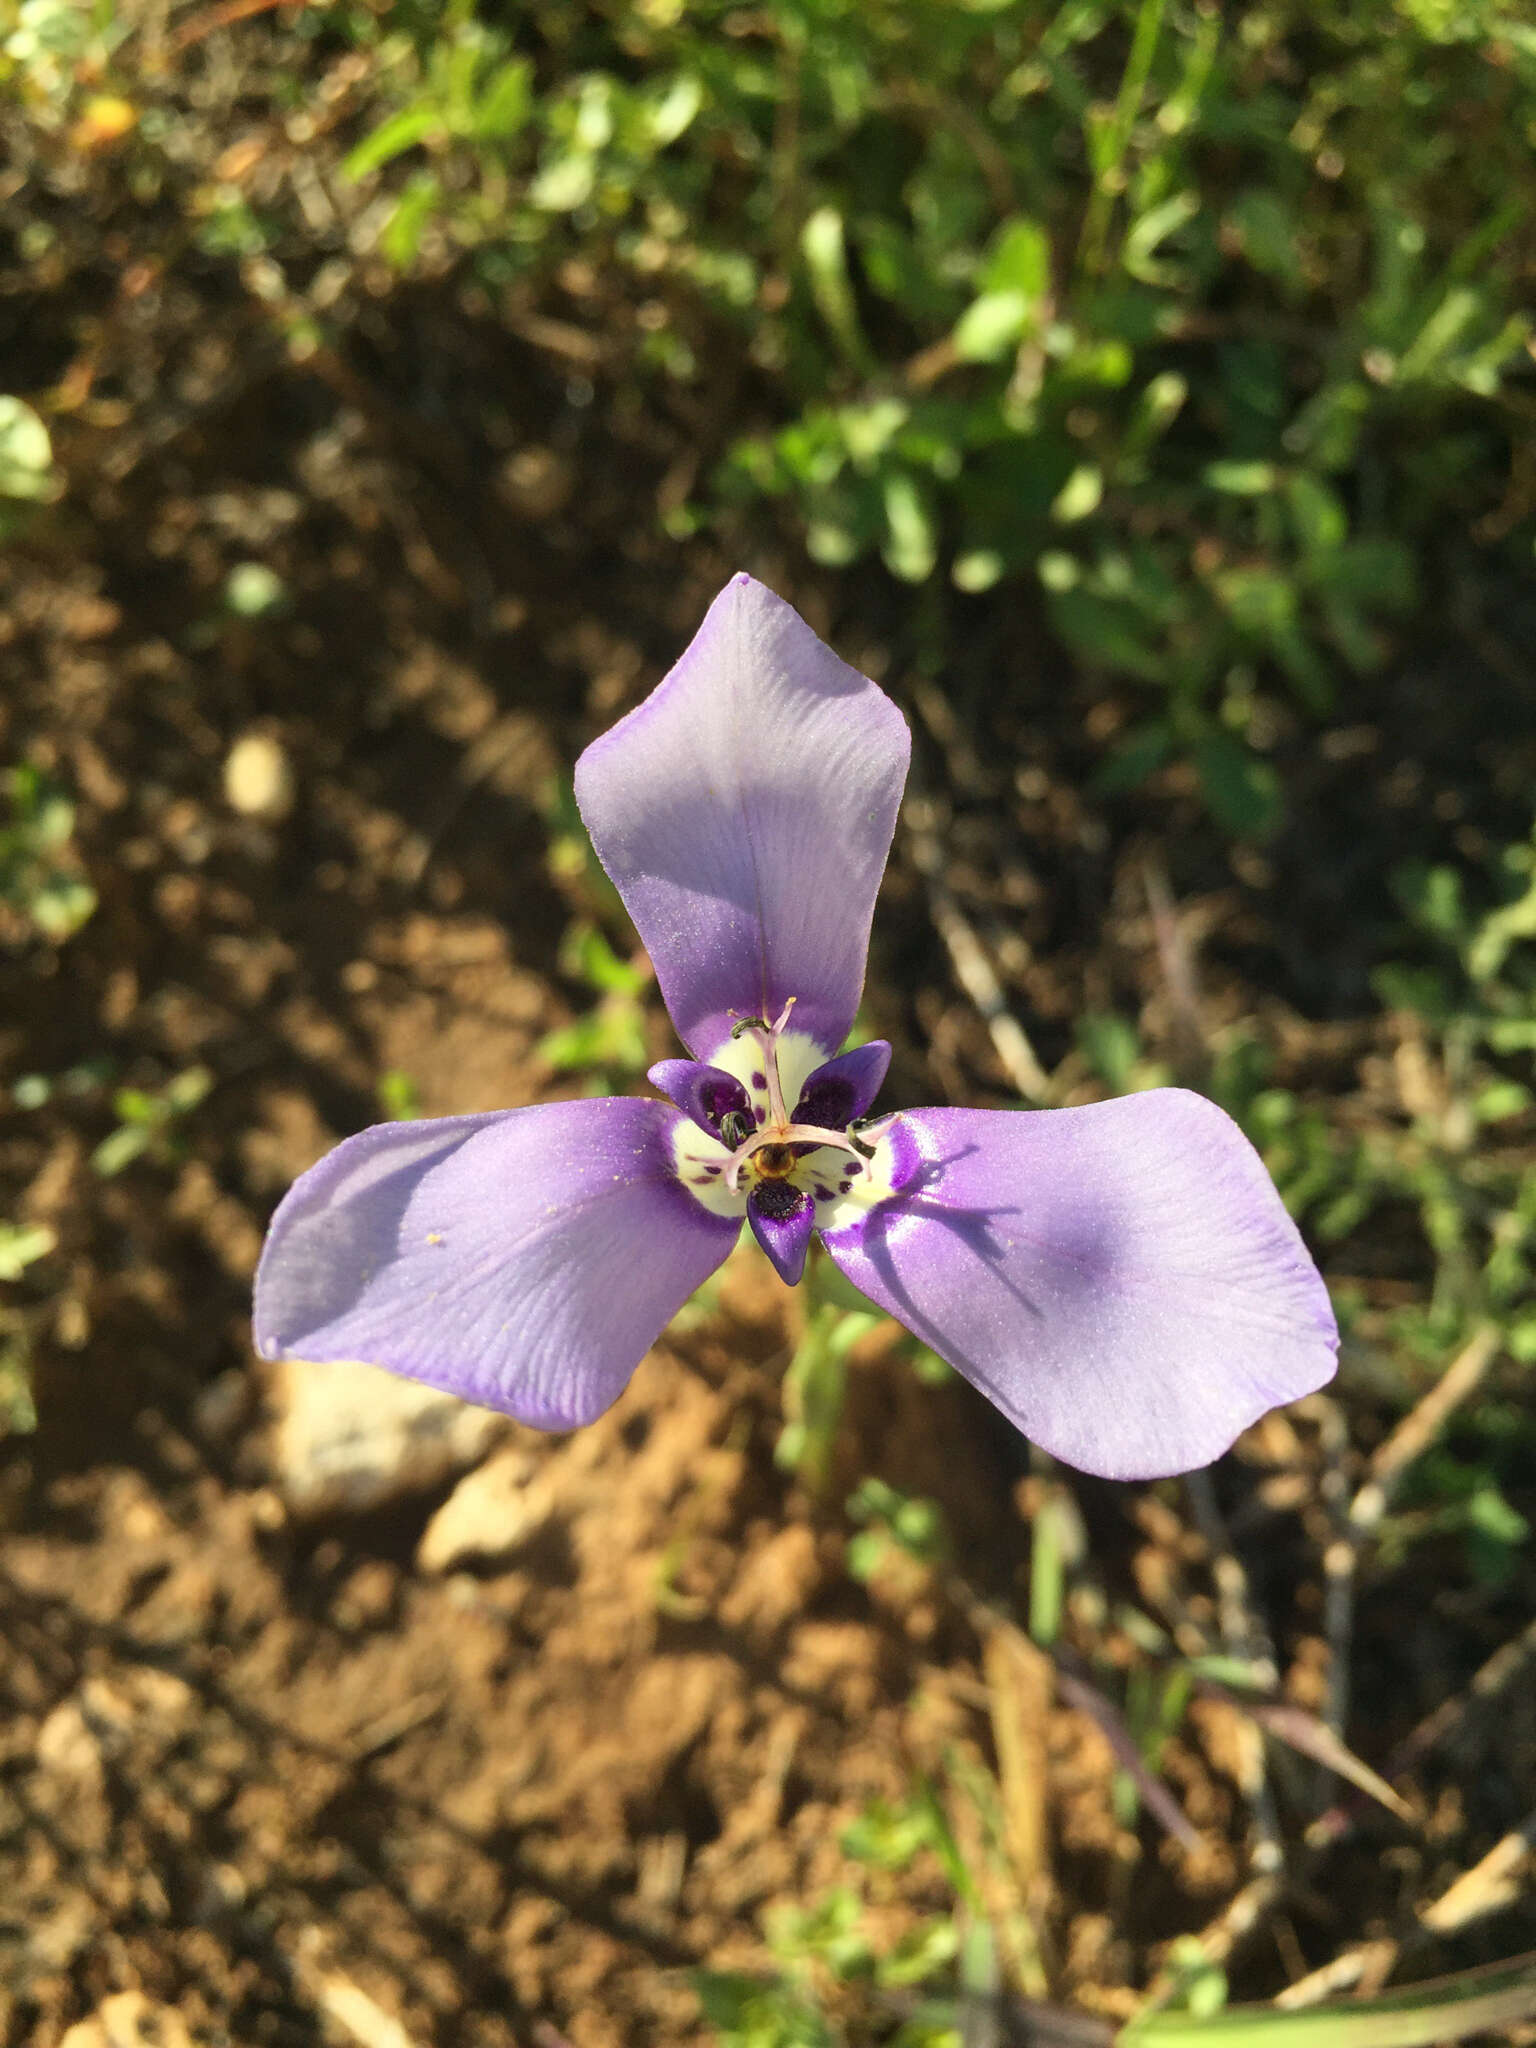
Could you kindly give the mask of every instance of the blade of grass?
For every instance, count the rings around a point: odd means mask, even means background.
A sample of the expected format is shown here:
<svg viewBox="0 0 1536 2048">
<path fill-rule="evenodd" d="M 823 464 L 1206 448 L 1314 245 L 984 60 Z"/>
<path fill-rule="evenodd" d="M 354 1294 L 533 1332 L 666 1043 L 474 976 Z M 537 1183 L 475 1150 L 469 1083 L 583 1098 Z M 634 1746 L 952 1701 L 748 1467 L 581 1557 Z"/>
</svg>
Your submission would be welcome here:
<svg viewBox="0 0 1536 2048">
<path fill-rule="evenodd" d="M 1236 2008 L 1212 2018 L 1163 2013 L 1132 2021 L 1116 2037 L 1117 2048 L 1276 2048 L 1436 2048 L 1436 2044 L 1536 2016 L 1536 1953 L 1509 1962 L 1470 1970 L 1363 2001 L 1338 2002 L 1297 2012 L 1268 2007 Z"/>
<path fill-rule="evenodd" d="M 1347 1747 L 1322 1719 L 1288 1702 L 1245 1699 L 1218 1685 L 1200 1682 L 1196 1689 L 1208 1697 L 1219 1698 L 1248 1716 L 1271 1736 L 1356 1786 L 1401 1820 L 1412 1822 L 1412 1811 L 1384 1778 Z"/>
<path fill-rule="evenodd" d="M 1088 1681 L 1065 1670 L 1058 1663 L 1057 1684 L 1061 1697 L 1094 1720 L 1107 1740 L 1118 1763 L 1132 1779 L 1143 1802 L 1168 1833 L 1187 1850 L 1199 1848 L 1200 1836 L 1165 1785 L 1150 1771 L 1132 1734 L 1109 1699 Z"/>
</svg>

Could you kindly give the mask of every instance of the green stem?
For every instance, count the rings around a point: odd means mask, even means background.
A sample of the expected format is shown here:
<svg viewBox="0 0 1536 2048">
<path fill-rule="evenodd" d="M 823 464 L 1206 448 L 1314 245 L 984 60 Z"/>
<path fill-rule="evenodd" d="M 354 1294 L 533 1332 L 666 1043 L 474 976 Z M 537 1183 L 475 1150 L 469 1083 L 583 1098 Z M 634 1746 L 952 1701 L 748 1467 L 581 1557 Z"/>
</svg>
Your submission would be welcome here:
<svg viewBox="0 0 1536 2048">
<path fill-rule="evenodd" d="M 1140 0 L 1131 46 L 1109 126 L 1109 145 L 1103 165 L 1097 167 L 1078 249 L 1077 267 L 1080 274 L 1091 275 L 1102 271 L 1112 209 L 1122 181 L 1120 175 L 1149 75 L 1167 0 Z"/>
</svg>

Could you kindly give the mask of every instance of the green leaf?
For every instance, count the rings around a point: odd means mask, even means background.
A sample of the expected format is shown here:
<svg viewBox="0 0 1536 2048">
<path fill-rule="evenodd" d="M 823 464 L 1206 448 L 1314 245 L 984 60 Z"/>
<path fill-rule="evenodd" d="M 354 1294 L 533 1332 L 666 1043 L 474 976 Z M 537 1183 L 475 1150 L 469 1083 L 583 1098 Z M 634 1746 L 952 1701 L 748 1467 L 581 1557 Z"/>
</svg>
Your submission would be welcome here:
<svg viewBox="0 0 1536 2048">
<path fill-rule="evenodd" d="M 1241 631 L 1266 640 L 1273 640 L 1277 633 L 1294 623 L 1297 610 L 1296 591 L 1290 580 L 1279 571 L 1266 567 L 1247 566 L 1223 571 L 1213 578 L 1213 588 L 1233 622 Z"/>
<path fill-rule="evenodd" d="M 893 1951 L 877 1963 L 875 1980 L 884 1988 L 897 1989 L 923 1984 L 956 1957 L 959 1944 L 959 1931 L 954 1919 L 934 1917 L 904 1936 Z"/>
<path fill-rule="evenodd" d="M 703 86 L 693 73 L 681 73 L 666 84 L 660 95 L 647 109 L 647 119 L 652 145 L 660 150 L 678 140 L 693 122 L 703 103 Z"/>
<path fill-rule="evenodd" d="M 1084 659 L 1106 669 L 1127 672 L 1153 684 L 1167 681 L 1168 666 L 1164 657 L 1145 644 L 1136 634 L 1137 616 L 1129 607 L 1079 589 L 1047 592 L 1050 614 L 1063 639 Z"/>
<path fill-rule="evenodd" d="M 1316 571 L 1318 586 L 1334 594 L 1356 600 L 1380 611 L 1396 614 L 1410 607 L 1418 592 L 1413 555 L 1403 542 L 1382 537 L 1351 542 L 1332 552 Z"/>
<path fill-rule="evenodd" d="M 1195 744 L 1194 756 L 1204 795 L 1214 817 L 1227 830 L 1238 836 L 1263 837 L 1279 823 L 1283 805 L 1278 775 L 1271 764 L 1254 755 L 1233 736 L 1219 729 L 1212 729 Z"/>
<path fill-rule="evenodd" d="M 94 913 L 98 899 L 92 886 L 79 878 L 63 875 L 51 875 L 37 885 L 31 892 L 26 906 L 33 921 L 45 937 L 56 944 L 64 942 L 81 928 Z"/>
<path fill-rule="evenodd" d="M 1128 1019 L 1115 1013 L 1088 1011 L 1079 1018 L 1076 1034 L 1080 1048 L 1097 1074 L 1116 1095 L 1126 1092 L 1137 1062 L 1141 1056 L 1141 1044 L 1136 1026 Z"/>
<path fill-rule="evenodd" d="M 951 336 L 953 347 L 962 360 L 983 363 L 999 361 L 1012 352 L 1030 324 L 1032 306 L 1026 294 L 1017 289 L 987 291 L 975 300 L 956 323 Z"/>
<path fill-rule="evenodd" d="M 1254 268 L 1293 289 L 1302 287 L 1305 278 L 1297 255 L 1298 235 L 1296 218 L 1287 203 L 1272 189 L 1260 187 L 1239 192 L 1227 208 L 1227 220 L 1236 233 L 1244 256 Z"/>
<path fill-rule="evenodd" d="M 1187 380 L 1178 372 L 1168 371 L 1154 376 L 1139 394 L 1121 445 L 1122 461 L 1139 462 L 1174 421 L 1185 404 L 1188 394 Z"/>
<path fill-rule="evenodd" d="M 194 1066 L 179 1073 L 168 1083 L 162 1094 L 163 1113 L 166 1118 L 184 1115 L 201 1103 L 212 1089 L 214 1077 L 210 1070 L 201 1066 Z"/>
<path fill-rule="evenodd" d="M 103 1178 L 113 1178 L 144 1153 L 151 1140 L 151 1127 L 142 1123 L 125 1123 L 98 1144 L 91 1154 L 91 1164 L 95 1172 Z"/>
<path fill-rule="evenodd" d="M 994 549 L 979 548 L 966 551 L 957 557 L 951 570 L 951 580 L 957 589 L 970 594 L 982 593 L 994 587 L 1006 572 L 1007 565 L 1002 554 Z"/>
<path fill-rule="evenodd" d="M 1020 217 L 1006 223 L 997 233 L 981 273 L 981 283 L 987 293 L 1019 293 L 1031 307 L 1046 295 L 1051 286 L 1051 245 L 1045 229 L 1034 219 Z"/>
<path fill-rule="evenodd" d="M 809 274 L 812 294 L 821 316 L 849 362 L 862 370 L 871 366 L 873 359 L 860 324 L 848 266 L 842 213 L 830 205 L 817 208 L 804 223 L 799 244 Z"/>
<path fill-rule="evenodd" d="M 542 164 L 528 191 L 529 203 L 540 210 L 553 213 L 571 213 L 584 205 L 592 194 L 596 181 L 596 164 L 592 155 L 584 150 L 571 149 L 556 152 Z"/>
<path fill-rule="evenodd" d="M 1467 1510 L 1469 1524 L 1477 1533 L 1502 1546 L 1516 1546 L 1524 1543 L 1530 1535 L 1530 1524 L 1507 1500 L 1496 1485 L 1491 1483 L 1476 1490 L 1469 1502 Z"/>
<path fill-rule="evenodd" d="M 1273 462 L 1259 460 L 1220 460 L 1208 464 L 1203 473 L 1205 482 L 1213 488 L 1228 495 L 1257 496 L 1274 491 L 1279 474 Z"/>
<path fill-rule="evenodd" d="M 54 495 L 55 484 L 51 443 L 47 427 L 34 410 L 15 396 L 0 395 L 0 497 L 41 502 Z"/>
<path fill-rule="evenodd" d="M 1346 540 L 1348 533 L 1348 514 L 1340 498 L 1321 478 L 1307 471 L 1297 471 L 1286 478 L 1285 494 L 1294 532 L 1304 552 L 1311 555 L 1331 553 Z"/>
<path fill-rule="evenodd" d="M 427 223 L 443 202 L 443 190 L 439 179 L 434 172 L 422 171 L 414 174 L 408 181 L 392 213 L 380 232 L 380 250 L 395 269 L 405 271 L 415 259 Z"/>
<path fill-rule="evenodd" d="M 869 403 L 838 407 L 836 418 L 851 460 L 860 469 L 870 469 L 885 452 L 893 439 L 907 423 L 911 415 L 911 408 L 905 401 L 883 396 Z"/>
<path fill-rule="evenodd" d="M 392 1069 L 381 1075 L 376 1084 L 376 1097 L 383 1116 L 388 1120 L 413 1120 L 419 1118 L 421 1110 L 419 1090 L 412 1076 L 404 1070 Z"/>
<path fill-rule="evenodd" d="M 28 1266 L 48 1255 L 56 1246 L 57 1236 L 48 1226 L 0 1223 L 0 1281 L 16 1282 Z"/>
<path fill-rule="evenodd" d="M 349 153 L 341 165 L 342 177 L 355 182 L 444 129 L 439 109 L 429 101 L 402 110 L 385 121 Z"/>
<path fill-rule="evenodd" d="M 1097 465 L 1083 464 L 1074 469 L 1052 502 L 1051 517 L 1059 524 L 1071 524 L 1089 516 L 1098 509 L 1103 497 L 1103 473 Z"/>
<path fill-rule="evenodd" d="M 533 108 L 531 65 L 524 59 L 512 59 L 501 65 L 491 74 L 475 105 L 471 126 L 472 133 L 477 139 L 506 141 L 518 134 L 526 124 Z"/>
<path fill-rule="evenodd" d="M 1456 1012 L 1457 1003 L 1444 974 L 1432 966 L 1417 967 L 1402 963 L 1386 963 L 1373 970 L 1370 977 L 1373 990 L 1384 1008 L 1409 1012 L 1438 1027 L 1447 1023 Z"/>
<path fill-rule="evenodd" d="M 1458 286 L 1451 289 L 1426 321 L 1397 363 L 1398 382 L 1447 376 L 1449 370 L 1449 358 L 1455 345 L 1485 307 L 1482 294 L 1468 286 Z"/>
<path fill-rule="evenodd" d="M 286 597 L 286 588 L 281 578 L 266 564 L 256 561 L 235 563 L 226 576 L 223 595 L 226 608 L 237 617 L 248 619 L 259 618 L 279 608 Z"/>
<path fill-rule="evenodd" d="M 1473 1100 L 1473 1110 L 1479 1122 L 1487 1123 L 1503 1121 L 1521 1114 L 1530 1107 L 1533 1099 L 1531 1090 L 1519 1082 L 1506 1079 L 1490 1083 L 1479 1091 Z"/>
<path fill-rule="evenodd" d="M 1181 273 L 1175 264 L 1157 260 L 1156 253 L 1166 240 L 1201 212 L 1201 201 L 1197 193 L 1187 190 L 1175 194 L 1151 208 L 1136 220 L 1126 235 L 1122 255 L 1125 271 L 1142 282 L 1159 286 L 1172 286 L 1181 282 Z"/>
<path fill-rule="evenodd" d="M 920 1800 L 898 1806 L 878 1797 L 844 1830 L 839 1842 L 845 1856 L 884 1871 L 899 1871 L 908 1868 L 921 1850 L 933 1844 L 932 1810 Z"/>
<path fill-rule="evenodd" d="M 1173 749 L 1174 737 L 1171 727 L 1163 721 L 1151 721 L 1135 728 L 1118 742 L 1110 756 L 1094 773 L 1090 785 L 1098 794 L 1116 794 L 1139 787 L 1167 760 Z"/>
<path fill-rule="evenodd" d="M 906 582 L 921 583 L 933 572 L 937 553 L 937 531 L 928 497 L 915 478 L 905 471 L 892 471 L 883 481 L 883 501 L 887 535 L 881 554 L 891 572 Z"/>
</svg>

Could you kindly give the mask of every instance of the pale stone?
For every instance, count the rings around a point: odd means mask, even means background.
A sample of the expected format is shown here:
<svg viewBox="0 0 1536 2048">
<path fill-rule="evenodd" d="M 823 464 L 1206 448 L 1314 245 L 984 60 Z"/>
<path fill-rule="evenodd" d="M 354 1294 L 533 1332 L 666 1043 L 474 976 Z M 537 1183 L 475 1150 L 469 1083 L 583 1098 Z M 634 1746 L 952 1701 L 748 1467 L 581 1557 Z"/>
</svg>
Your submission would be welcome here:
<svg viewBox="0 0 1536 2048">
<path fill-rule="evenodd" d="M 547 1465 L 524 1446 L 513 1445 L 463 1479 L 428 1524 L 417 1550 L 417 1566 L 427 1573 L 446 1573 L 468 1561 L 493 1562 L 509 1557 L 547 1525 L 556 1509 L 555 1487 Z"/>
<path fill-rule="evenodd" d="M 225 797 L 231 808 L 241 815 L 270 824 L 280 823 L 293 809 L 295 790 L 292 768 L 281 744 L 269 734 L 253 730 L 237 738 L 226 757 L 223 776 Z"/>
<path fill-rule="evenodd" d="M 306 1516 L 370 1510 L 402 1496 L 430 1488 L 477 1461 L 506 1426 L 502 1417 L 368 1364 L 283 1362 L 274 1369 L 273 1479 L 292 1513 Z"/>
<path fill-rule="evenodd" d="M 196 1702 L 191 1686 L 173 1674 L 144 1665 L 123 1670 L 110 1678 L 98 1674 L 86 1678 L 76 1692 L 53 1708 L 39 1729 L 35 1750 L 37 1763 L 46 1771 L 81 1780 L 100 1776 L 105 1760 L 125 1753 L 135 1735 L 148 1728 L 166 1735 L 185 1721 Z"/>
<path fill-rule="evenodd" d="M 142 1991 L 128 1990 L 106 1998 L 93 2015 L 72 2025 L 63 2036 L 59 2048 L 197 2048 L 194 2039 L 177 2009 L 150 2000 Z"/>
</svg>

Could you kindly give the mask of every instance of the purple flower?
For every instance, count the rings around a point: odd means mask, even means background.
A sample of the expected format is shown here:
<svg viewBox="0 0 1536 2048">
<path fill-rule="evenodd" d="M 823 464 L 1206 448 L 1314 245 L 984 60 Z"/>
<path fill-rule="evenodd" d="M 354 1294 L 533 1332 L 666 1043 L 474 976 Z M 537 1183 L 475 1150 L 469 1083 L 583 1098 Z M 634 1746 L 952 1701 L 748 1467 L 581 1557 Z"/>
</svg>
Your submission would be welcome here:
<svg viewBox="0 0 1536 2048">
<path fill-rule="evenodd" d="M 915 1109 L 869 1118 L 891 1051 L 879 1040 L 839 1054 L 860 997 L 870 922 L 907 770 L 910 739 L 901 715 L 875 684 L 841 662 L 785 603 L 743 574 L 724 589 L 678 664 L 645 702 L 586 750 L 576 769 L 576 795 L 593 840 L 651 955 L 669 1013 L 690 1055 L 651 1069 L 664 1100 L 584 1100 L 371 1128 L 345 1141 L 298 1181 L 276 1212 L 257 1278 L 254 1332 L 262 1355 L 320 1361 L 366 1359 L 547 1429 L 585 1424 L 610 1406 L 675 1310 L 727 1257 L 744 1218 L 786 1282 L 799 1281 L 813 1231 L 853 1284 L 964 1373 L 1026 1434 L 1069 1464 L 1114 1478 L 1158 1477 L 1209 1462 L 1259 1415 L 1328 1381 L 1338 1340 L 1326 1292 L 1258 1157 L 1226 1114 L 1198 1095 L 1170 1088 L 1058 1112 Z"/>
</svg>

